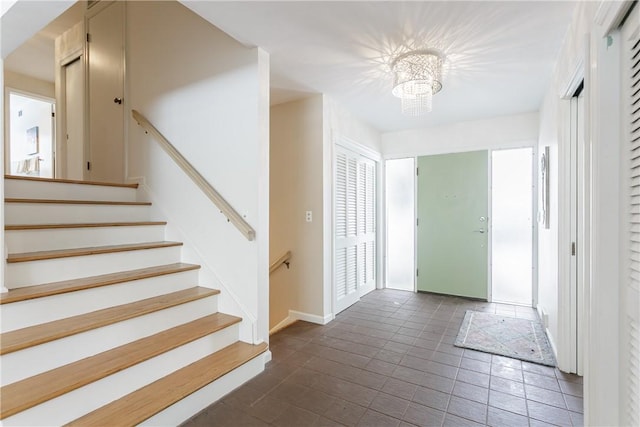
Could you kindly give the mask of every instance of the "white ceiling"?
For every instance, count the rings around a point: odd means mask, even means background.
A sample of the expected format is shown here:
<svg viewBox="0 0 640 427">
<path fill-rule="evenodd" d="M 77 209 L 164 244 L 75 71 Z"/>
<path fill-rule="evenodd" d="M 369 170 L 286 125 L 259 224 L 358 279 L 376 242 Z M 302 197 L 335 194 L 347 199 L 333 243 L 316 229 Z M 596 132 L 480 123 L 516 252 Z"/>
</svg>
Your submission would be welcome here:
<svg viewBox="0 0 640 427">
<path fill-rule="evenodd" d="M 456 1 L 440 2 L 418 1 L 359 2 L 261 1 L 182 1 L 190 8 L 247 46 L 259 46 L 269 52 L 271 65 L 272 104 L 306 96 L 310 93 L 324 93 L 334 98 L 357 116 L 381 131 L 393 131 L 538 110 L 549 83 L 557 55 L 567 30 L 576 3 L 569 1 Z M 418 119 L 401 115 L 399 101 L 391 95 L 392 76 L 389 71 L 389 63 L 398 53 L 429 47 L 439 48 L 448 55 L 448 70 L 442 91 L 434 97 L 433 112 Z"/>
<path fill-rule="evenodd" d="M 320 92 L 329 95 L 366 122 L 381 131 L 394 131 L 538 110 L 549 83 L 555 61 L 576 4 L 572 1 L 410 1 L 359 1 L 351 2 L 329 1 L 320 2 L 310 1 L 195 1 L 185 0 L 184 4 L 245 45 L 261 47 L 270 53 L 271 69 L 272 105 Z M 447 53 L 449 60 L 443 90 L 434 97 L 434 111 L 425 116 L 414 118 L 401 115 L 399 101 L 391 95 L 392 77 L 388 65 L 400 52 L 436 46 Z M 79 2 L 5 58 L 5 68 L 53 82 L 53 39 L 82 18 L 83 3 Z M 3 48 L 7 38 L 3 27 Z M 49 2 L 24 2 L 29 5 Z"/>
<path fill-rule="evenodd" d="M 48 24 L 34 35 L 21 44 L 4 59 L 4 68 L 7 70 L 30 76 L 42 80 L 50 82 L 54 82 L 55 78 L 55 39 L 61 34 L 74 25 L 82 20 L 84 16 L 85 5 L 81 2 L 77 2 L 54 20 Z"/>
</svg>

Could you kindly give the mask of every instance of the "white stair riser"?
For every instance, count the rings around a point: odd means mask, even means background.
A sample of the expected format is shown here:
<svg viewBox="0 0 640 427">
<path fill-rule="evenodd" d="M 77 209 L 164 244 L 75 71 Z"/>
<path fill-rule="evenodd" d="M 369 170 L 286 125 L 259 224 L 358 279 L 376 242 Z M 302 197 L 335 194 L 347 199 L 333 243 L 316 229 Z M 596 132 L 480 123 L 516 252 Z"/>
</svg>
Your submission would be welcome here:
<svg viewBox="0 0 640 427">
<path fill-rule="evenodd" d="M 164 225 L 155 225 L 153 226 L 132 226 L 98 227 L 30 230 L 13 230 L 5 232 L 5 244 L 8 248 L 9 253 L 18 253 L 98 246 L 139 243 L 164 240 Z"/>
<path fill-rule="evenodd" d="M 114 306 L 125 304 L 193 287 L 198 285 L 198 269 L 183 272 L 84 290 L 7 304 L 3 305 L 0 314 L 2 322 L 2 332 L 10 331 L 57 320 Z"/>
<path fill-rule="evenodd" d="M 205 408 L 264 371 L 264 367 L 265 363 L 263 355 L 261 354 L 215 381 L 179 401 L 152 417 L 139 424 L 139 426 L 161 426 L 178 425 L 185 421 Z"/>
<path fill-rule="evenodd" d="M 104 254 L 100 254 L 15 263 L 8 263 L 5 268 L 6 287 L 10 289 L 21 287 L 93 276 L 180 262 L 181 256 L 181 246 L 173 246 L 154 249 L 137 250 Z"/>
<path fill-rule="evenodd" d="M 85 205 L 37 203 L 5 203 L 5 225 L 37 224 L 48 223 L 60 223 L 64 224 L 79 223 L 148 221 L 150 217 L 150 206 L 146 205 Z"/>
<path fill-rule="evenodd" d="M 122 397 L 187 365 L 213 353 L 231 344 L 237 340 L 237 325 L 228 328 L 180 347 L 88 385 L 29 409 L 6 419 L 6 425 L 36 426 L 41 425 L 62 425 L 72 421 L 112 401 Z"/>
<path fill-rule="evenodd" d="M 45 199 L 68 200 L 90 200 L 113 201 L 136 201 L 137 194 L 137 190 L 132 188 L 77 184 L 60 183 L 5 179 L 5 197 L 10 198 L 24 198 Z"/>
<path fill-rule="evenodd" d="M 202 299 L 141 316 L 53 341 L 0 356 L 0 364 L 2 385 L 6 385 L 111 349 L 217 312 L 217 299 L 215 295 L 207 298 Z"/>
</svg>

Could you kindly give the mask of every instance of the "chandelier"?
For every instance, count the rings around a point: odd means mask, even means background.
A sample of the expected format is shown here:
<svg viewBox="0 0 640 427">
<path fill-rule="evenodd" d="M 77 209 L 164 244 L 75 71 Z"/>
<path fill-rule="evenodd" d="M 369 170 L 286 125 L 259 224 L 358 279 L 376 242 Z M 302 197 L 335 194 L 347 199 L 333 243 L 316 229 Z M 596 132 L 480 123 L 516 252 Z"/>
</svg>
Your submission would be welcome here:
<svg viewBox="0 0 640 427">
<path fill-rule="evenodd" d="M 402 112 L 407 115 L 416 116 L 432 111 L 432 96 L 442 89 L 442 69 L 446 56 L 441 52 L 434 49 L 426 49 L 407 52 L 397 57 L 391 64 L 391 69 L 394 75 L 393 95 L 401 99 Z"/>
</svg>

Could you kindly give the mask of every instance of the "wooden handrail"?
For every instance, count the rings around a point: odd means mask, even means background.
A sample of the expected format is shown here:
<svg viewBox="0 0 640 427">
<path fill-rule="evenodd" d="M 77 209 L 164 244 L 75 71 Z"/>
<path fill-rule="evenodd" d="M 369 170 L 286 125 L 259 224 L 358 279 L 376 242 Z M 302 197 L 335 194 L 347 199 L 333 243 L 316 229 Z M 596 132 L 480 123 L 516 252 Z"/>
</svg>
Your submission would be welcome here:
<svg viewBox="0 0 640 427">
<path fill-rule="evenodd" d="M 291 255 L 291 251 L 288 251 L 282 255 L 275 261 L 270 265 L 269 273 L 271 274 L 272 273 L 276 270 L 282 265 L 284 264 L 289 268 L 290 261 Z"/>
<path fill-rule="evenodd" d="M 178 151 L 142 114 L 135 110 L 132 110 L 132 116 L 137 123 L 148 133 L 152 134 L 164 150 L 218 208 L 237 229 L 250 241 L 255 240 L 255 231 L 245 220 L 241 215 L 236 212 L 233 208 L 206 180 Z"/>
</svg>

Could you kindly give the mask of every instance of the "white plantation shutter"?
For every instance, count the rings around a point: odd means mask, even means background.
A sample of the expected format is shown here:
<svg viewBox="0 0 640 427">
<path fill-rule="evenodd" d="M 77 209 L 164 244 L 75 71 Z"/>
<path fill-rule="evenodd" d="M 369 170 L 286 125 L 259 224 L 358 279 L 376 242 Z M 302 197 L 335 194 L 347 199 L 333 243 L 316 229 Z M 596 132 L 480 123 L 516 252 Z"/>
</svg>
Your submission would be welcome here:
<svg viewBox="0 0 640 427">
<path fill-rule="evenodd" d="M 627 271 L 623 271 L 623 293 L 621 301 L 621 348 L 622 362 L 620 368 L 620 378 L 623 384 L 621 419 L 623 425 L 640 425 L 640 328 L 639 324 L 640 286 L 640 15 L 640 11 L 637 6 L 628 19 L 623 29 L 623 71 L 625 78 L 622 83 L 623 91 L 624 118 L 626 130 L 623 134 L 627 140 L 623 150 L 627 164 L 623 166 L 626 172 L 627 199 L 625 216 L 628 220 L 626 231 Z"/>
<path fill-rule="evenodd" d="M 347 228 L 347 236 L 357 236 L 357 213 L 358 209 L 357 200 L 357 195 L 358 191 L 357 184 L 358 180 L 357 171 L 357 159 L 349 157 L 348 159 L 347 188 L 347 212 L 346 216 Z"/>
<path fill-rule="evenodd" d="M 347 295 L 357 292 L 357 267 L 356 246 L 351 246 L 346 248 L 347 254 L 346 271 L 347 269 L 347 283 L 346 281 L 347 289 Z"/>
<path fill-rule="evenodd" d="M 375 164 L 367 164 L 366 169 L 366 233 L 375 233 L 376 229 L 376 202 L 375 198 L 376 190 L 376 183 Z"/>
<path fill-rule="evenodd" d="M 341 147 L 336 147 L 334 197 L 335 233 L 335 285 L 338 313 L 357 301 L 359 297 L 375 288 L 376 255 L 375 257 L 376 221 L 376 165 L 374 161 Z"/>
<path fill-rule="evenodd" d="M 336 278 L 336 293 L 339 300 L 347 294 L 347 252 L 346 248 L 341 248 L 336 250 L 335 262 Z"/>
<path fill-rule="evenodd" d="M 338 153 L 336 157 L 336 169 L 335 192 L 335 224 L 336 238 L 344 238 L 347 234 L 346 216 L 347 206 L 347 189 L 346 185 L 347 181 L 347 159 L 346 155 L 342 153 Z"/>
<path fill-rule="evenodd" d="M 376 261 L 376 249 L 375 240 L 367 242 L 366 251 L 366 281 L 375 283 Z"/>
</svg>

